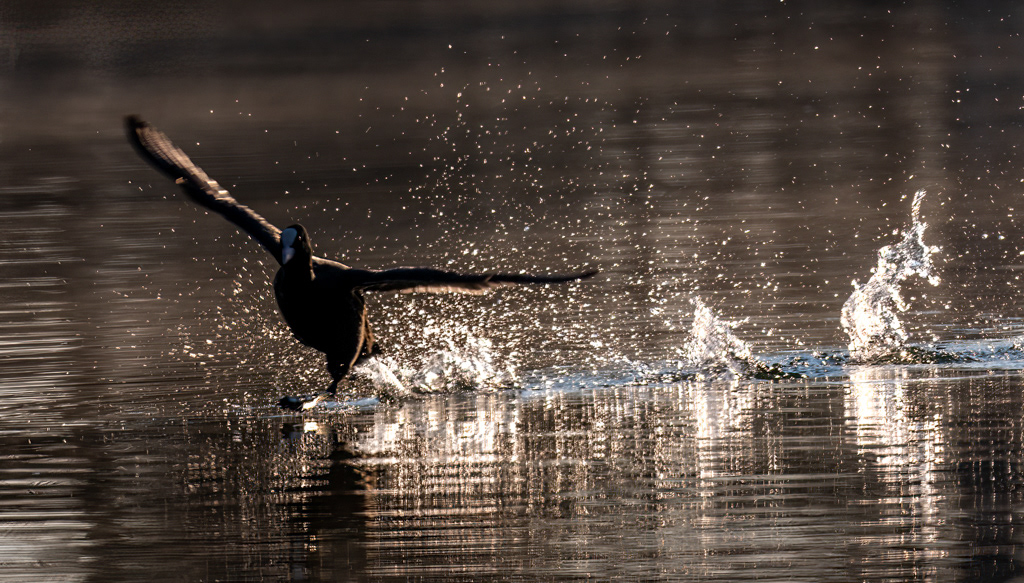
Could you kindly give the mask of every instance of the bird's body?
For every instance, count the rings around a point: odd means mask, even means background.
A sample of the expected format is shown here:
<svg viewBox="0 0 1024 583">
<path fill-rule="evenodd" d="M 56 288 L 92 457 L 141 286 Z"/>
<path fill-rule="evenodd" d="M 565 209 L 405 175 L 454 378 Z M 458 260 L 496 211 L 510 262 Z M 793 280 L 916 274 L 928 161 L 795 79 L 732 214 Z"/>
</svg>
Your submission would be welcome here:
<svg viewBox="0 0 1024 583">
<path fill-rule="evenodd" d="M 281 266 L 274 280 L 275 297 L 285 321 L 299 342 L 326 354 L 328 370 L 333 380 L 327 392 L 334 393 L 338 384 L 359 361 L 378 352 L 366 315 L 364 292 L 371 291 L 483 293 L 497 287 L 519 284 L 543 284 L 568 282 L 592 276 L 596 271 L 568 275 L 540 276 L 520 274 L 462 274 L 427 268 L 400 268 L 385 270 L 354 269 L 336 261 L 314 256 L 309 236 L 305 229 L 297 224 L 281 230 L 247 207 L 240 204 L 211 179 L 163 134 L 138 118 L 130 116 L 126 120 L 129 139 L 142 156 L 182 187 L 197 204 L 219 213 L 251 236 L 273 255 Z M 280 401 L 281 406 L 294 409 L 308 407 L 320 400 L 321 396 L 304 400 L 289 396 Z"/>
<path fill-rule="evenodd" d="M 324 262 L 315 269 L 299 273 L 286 267 L 281 267 L 274 281 L 274 293 L 284 319 L 300 342 L 328 354 L 339 349 L 338 338 L 361 336 L 365 327 L 365 301 L 352 282 L 345 282 L 344 271 L 329 263 Z"/>
<path fill-rule="evenodd" d="M 335 381 L 339 380 L 360 360 L 377 352 L 366 314 L 365 300 L 358 286 L 360 278 L 354 276 L 359 272 L 334 261 L 322 260 L 311 265 L 299 263 L 297 258 L 280 268 L 274 282 L 275 296 L 283 317 L 296 338 L 302 343 L 327 355 L 328 369 Z"/>
</svg>

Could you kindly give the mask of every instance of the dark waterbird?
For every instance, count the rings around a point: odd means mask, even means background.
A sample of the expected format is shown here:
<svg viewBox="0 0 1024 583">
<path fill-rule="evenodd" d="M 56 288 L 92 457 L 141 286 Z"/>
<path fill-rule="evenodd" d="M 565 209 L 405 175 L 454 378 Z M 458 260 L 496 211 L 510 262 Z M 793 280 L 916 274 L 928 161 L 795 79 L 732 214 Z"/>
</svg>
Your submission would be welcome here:
<svg viewBox="0 0 1024 583">
<path fill-rule="evenodd" d="M 283 318 L 299 342 L 325 353 L 329 372 L 333 379 L 326 393 L 335 394 L 340 380 L 359 362 L 379 352 L 367 319 L 363 291 L 484 293 L 492 289 L 509 285 L 563 283 L 590 277 L 598 272 L 588 271 L 574 274 L 544 276 L 520 274 L 463 274 L 429 268 L 407 267 L 383 270 L 355 269 L 332 260 L 314 256 L 310 238 L 305 228 L 297 224 L 281 230 L 247 207 L 239 203 L 196 165 L 161 132 L 137 117 L 126 117 L 128 138 L 141 155 L 182 188 L 195 203 L 222 215 L 261 244 L 281 264 L 274 281 L 274 291 Z M 312 397 L 283 397 L 279 403 L 282 407 L 296 410 L 313 406 L 326 396 L 322 393 Z"/>
</svg>

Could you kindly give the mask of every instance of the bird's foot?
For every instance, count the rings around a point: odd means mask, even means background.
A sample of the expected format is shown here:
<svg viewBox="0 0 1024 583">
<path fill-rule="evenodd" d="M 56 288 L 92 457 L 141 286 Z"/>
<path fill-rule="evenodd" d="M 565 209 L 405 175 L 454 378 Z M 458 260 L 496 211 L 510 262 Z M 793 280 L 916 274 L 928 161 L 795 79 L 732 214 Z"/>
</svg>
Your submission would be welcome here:
<svg viewBox="0 0 1024 583">
<path fill-rule="evenodd" d="M 307 397 L 289 396 L 282 397 L 277 404 L 282 408 L 295 411 L 307 410 L 312 408 L 328 397 L 328 393 L 323 393 L 316 395 Z"/>
</svg>

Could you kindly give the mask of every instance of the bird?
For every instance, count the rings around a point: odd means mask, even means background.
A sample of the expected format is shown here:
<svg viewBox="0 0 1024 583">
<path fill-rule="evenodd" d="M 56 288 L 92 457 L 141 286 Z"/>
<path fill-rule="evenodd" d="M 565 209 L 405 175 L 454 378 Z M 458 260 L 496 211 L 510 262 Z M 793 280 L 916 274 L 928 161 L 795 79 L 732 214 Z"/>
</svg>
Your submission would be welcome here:
<svg viewBox="0 0 1024 583">
<path fill-rule="evenodd" d="M 137 116 L 129 115 L 124 118 L 128 139 L 142 157 L 181 188 L 194 203 L 221 215 L 260 244 L 280 265 L 273 282 L 274 293 L 280 313 L 296 339 L 326 355 L 326 367 L 332 381 L 326 390 L 308 397 L 284 396 L 278 403 L 280 407 L 296 411 L 309 409 L 328 397 L 336 395 L 339 384 L 356 365 L 381 352 L 368 321 L 364 292 L 452 292 L 480 294 L 502 287 L 523 284 L 555 284 L 587 279 L 599 272 L 593 269 L 564 275 L 540 275 L 497 273 L 466 274 L 424 267 L 403 267 L 379 270 L 353 268 L 335 260 L 315 256 L 309 232 L 299 223 L 281 230 L 237 200 L 199 167 L 163 133 Z"/>
</svg>

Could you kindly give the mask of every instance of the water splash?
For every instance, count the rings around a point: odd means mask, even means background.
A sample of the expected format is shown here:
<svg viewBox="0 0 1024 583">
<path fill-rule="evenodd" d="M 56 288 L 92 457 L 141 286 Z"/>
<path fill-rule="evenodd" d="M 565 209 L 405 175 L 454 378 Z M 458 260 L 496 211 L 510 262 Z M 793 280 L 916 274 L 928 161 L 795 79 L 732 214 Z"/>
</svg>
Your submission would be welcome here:
<svg viewBox="0 0 1024 583">
<path fill-rule="evenodd" d="M 682 346 L 682 355 L 687 363 L 703 371 L 713 371 L 731 378 L 742 377 L 746 369 L 745 363 L 751 360 L 752 354 L 749 346 L 734 334 L 733 329 L 736 324 L 719 318 L 699 297 L 691 300 L 694 306 L 694 317 L 689 340 Z"/>
<path fill-rule="evenodd" d="M 439 350 L 430 351 L 410 362 L 403 362 L 393 356 L 381 356 L 369 359 L 354 370 L 355 374 L 370 381 L 375 391 L 383 397 L 400 398 L 417 394 L 489 389 L 511 384 L 516 368 L 510 359 L 502 363 L 490 340 L 469 335 L 456 340 L 447 336 L 443 340 L 444 346 Z"/>
<path fill-rule="evenodd" d="M 900 294 L 900 283 L 912 275 L 918 275 L 936 286 L 940 280 L 932 273 L 933 265 L 931 256 L 939 251 L 938 247 L 926 245 L 922 240 L 927 224 L 920 220 L 920 208 L 925 192 L 921 190 L 914 195 L 912 207 L 912 226 L 902 233 L 903 239 L 898 244 L 882 247 L 878 253 L 878 262 L 870 279 L 863 285 L 853 282 L 854 291 L 842 307 L 841 325 L 850 338 L 849 347 L 852 359 L 860 361 L 873 361 L 905 348 L 907 334 L 898 316 L 899 312 L 906 311 L 907 307 Z"/>
<path fill-rule="evenodd" d="M 412 393 L 395 373 L 394 364 L 387 357 L 373 356 L 357 366 L 353 371 L 353 376 L 360 377 L 369 381 L 377 395 L 384 398 L 399 399 L 408 396 Z"/>
<path fill-rule="evenodd" d="M 749 346 L 733 332 L 735 326 L 746 321 L 730 322 L 719 317 L 699 298 L 695 297 L 691 300 L 694 306 L 694 318 L 689 339 L 682 348 L 682 355 L 687 365 L 698 368 L 697 378 L 716 378 L 723 379 L 751 378 L 773 380 L 792 378 L 803 378 L 804 375 L 785 371 L 777 364 L 770 365 L 754 356 Z"/>
</svg>

